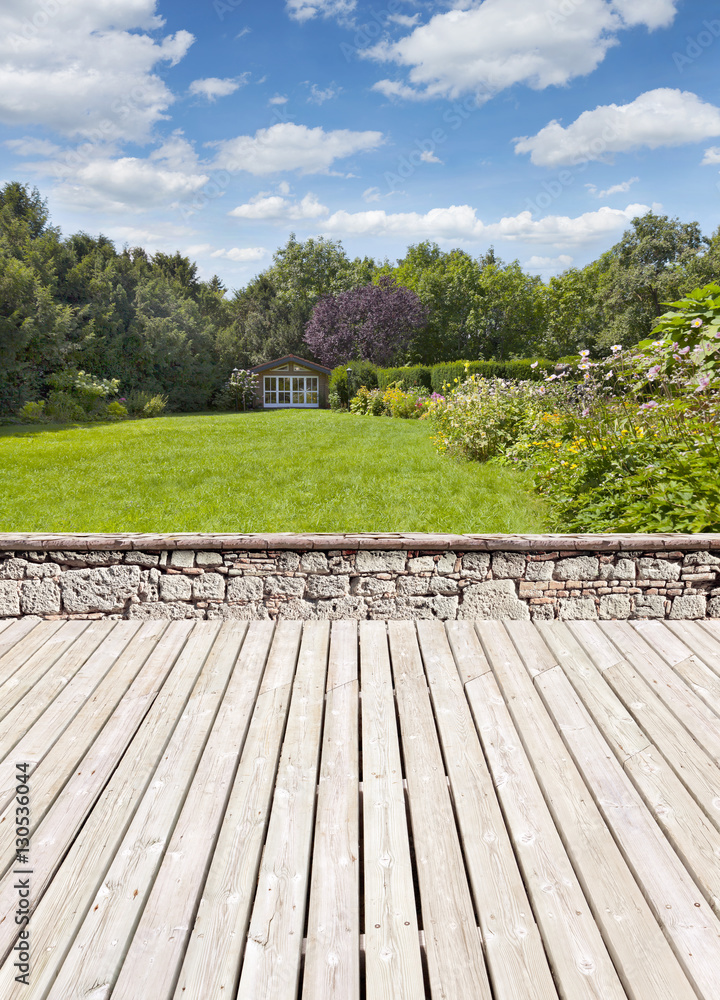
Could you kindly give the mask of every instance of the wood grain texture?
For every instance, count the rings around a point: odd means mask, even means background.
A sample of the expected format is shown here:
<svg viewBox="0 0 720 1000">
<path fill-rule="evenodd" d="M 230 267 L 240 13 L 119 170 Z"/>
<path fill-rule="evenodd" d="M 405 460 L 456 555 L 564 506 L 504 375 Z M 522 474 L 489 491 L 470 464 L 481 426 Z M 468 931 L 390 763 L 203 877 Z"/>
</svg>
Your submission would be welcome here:
<svg viewBox="0 0 720 1000">
<path fill-rule="evenodd" d="M 431 706 L 414 624 L 410 622 L 388 622 L 388 630 L 408 788 L 408 795 L 420 895 L 422 919 L 432 996 L 490 1000 L 490 988 L 481 945 L 481 936 L 476 922 Z"/>
<path fill-rule="evenodd" d="M 193 922 L 260 686 L 274 627 L 272 621 L 224 622 L 209 656 L 212 666 L 217 665 L 217 686 L 220 690 L 219 706 L 187 794 L 112 992 L 113 1000 L 135 1000 L 139 993 L 157 1000 L 169 1000 L 174 992 Z"/>
<path fill-rule="evenodd" d="M 65 625 L 64 621 L 47 622 L 33 616 L 27 616 L 14 621 L 9 619 L 5 623 L 7 627 L 0 636 L 0 693 L 2 686 L 24 661 L 52 635 Z"/>
<path fill-rule="evenodd" d="M 492 657 L 493 647 L 509 644 L 509 636 L 503 637 L 504 627 L 477 623 L 477 628 L 490 655 L 517 733 L 512 740 L 520 739 L 558 831 L 627 995 L 635 1000 L 690 1000 L 694 993 L 633 876 L 582 777 L 517 654 L 513 665 L 502 667 L 509 655 Z M 543 677 L 559 673 L 559 666 L 536 677 L 536 684 Z"/>
<path fill-rule="evenodd" d="M 219 1000 L 234 995 L 238 982 L 265 835 L 302 633 L 301 622 L 284 621 L 277 624 L 257 702 L 201 899 L 175 992 L 177 1000 L 195 996 L 210 1000 Z"/>
<path fill-rule="evenodd" d="M 661 924 L 678 960 L 700 996 L 709 1000 L 716 995 L 717 971 L 720 967 L 720 922 L 664 836 L 565 676 L 559 670 L 548 672 L 537 679 L 537 687 L 582 775 L 657 919 Z"/>
<path fill-rule="evenodd" d="M 419 621 L 417 625 L 419 641 L 447 771 L 466 864 L 483 938 L 484 949 L 494 996 L 498 1000 L 557 1000 L 557 994 L 536 922 L 526 892 L 450 646 L 442 623 Z"/>
<path fill-rule="evenodd" d="M 276 782 L 271 813 L 237 995 L 238 1000 L 287 1000 L 296 996 L 299 975 L 312 843 L 312 838 L 329 640 L 329 622 L 305 622 L 284 742 Z"/>
<path fill-rule="evenodd" d="M 635 628 L 639 633 L 705 704 L 714 711 L 720 723 L 720 656 L 705 652 L 706 662 L 703 657 L 696 655 L 691 645 L 683 640 L 682 635 L 688 636 L 687 630 L 670 629 L 662 622 L 643 622 L 638 624 L 654 626 L 650 628 Z M 692 624 L 679 621 L 680 625 Z"/>
<path fill-rule="evenodd" d="M 359 818 L 358 729 L 358 639 L 356 622 L 334 622 L 332 626 L 313 856 L 305 962 L 301 996 L 307 1000 L 359 1000 L 360 978 Z"/>
<path fill-rule="evenodd" d="M 706 630 L 701 627 L 701 623 L 693 621 L 670 621 L 666 623 L 666 627 L 694 652 L 716 675 L 720 677 L 720 636 L 714 637 Z"/>
<path fill-rule="evenodd" d="M 385 622 L 363 622 L 359 625 L 362 702 L 363 795 L 366 985 L 366 1000 L 418 1000 L 425 996 L 399 747 L 393 695 L 392 678 Z"/>
<path fill-rule="evenodd" d="M 168 664 L 171 672 L 138 729 L 48 888 L 36 904 L 32 918 L 34 947 L 32 982 L 29 988 L 15 982 L 12 953 L 0 969 L 0 995 L 5 1000 L 42 1000 L 61 962 L 76 929 L 82 920 L 122 840 L 134 813 L 145 792 L 220 627 L 220 622 L 171 622 L 161 642 L 166 647 L 149 658 Z M 0 935 L 4 930 L 4 923 L 0 923 Z"/>
<path fill-rule="evenodd" d="M 490 666 L 474 629 L 471 621 L 453 621 L 446 622 L 447 637 L 455 660 L 458 673 L 464 685 L 474 678 L 489 672 Z"/>
<path fill-rule="evenodd" d="M 156 878 L 188 791 L 189 777 L 194 774 L 214 720 L 247 625 L 243 623 L 232 628 L 217 640 L 195 684 L 193 691 L 119 849 L 87 913 L 49 996 L 58 1000 L 87 997 L 93 990 L 110 992 L 128 949 L 136 926 Z"/>
</svg>

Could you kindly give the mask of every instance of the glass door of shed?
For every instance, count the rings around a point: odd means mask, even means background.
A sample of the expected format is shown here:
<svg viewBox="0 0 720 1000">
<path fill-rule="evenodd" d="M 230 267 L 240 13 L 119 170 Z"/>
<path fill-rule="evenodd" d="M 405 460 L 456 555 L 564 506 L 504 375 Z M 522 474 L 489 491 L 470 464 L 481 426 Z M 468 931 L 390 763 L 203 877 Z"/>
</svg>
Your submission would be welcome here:
<svg viewBox="0 0 720 1000">
<path fill-rule="evenodd" d="M 264 376 L 264 407 L 318 407 L 318 376 Z"/>
</svg>

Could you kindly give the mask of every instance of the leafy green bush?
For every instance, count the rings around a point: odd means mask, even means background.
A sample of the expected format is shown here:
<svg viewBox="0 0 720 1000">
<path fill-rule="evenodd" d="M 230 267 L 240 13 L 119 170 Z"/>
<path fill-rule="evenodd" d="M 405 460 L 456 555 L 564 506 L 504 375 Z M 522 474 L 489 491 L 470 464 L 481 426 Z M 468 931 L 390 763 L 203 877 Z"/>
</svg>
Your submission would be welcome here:
<svg viewBox="0 0 720 1000">
<path fill-rule="evenodd" d="M 45 405 L 45 400 L 38 402 L 26 402 L 22 408 L 18 411 L 18 415 L 24 422 L 33 423 L 37 423 L 42 422 L 46 419 L 44 411 Z"/>
<path fill-rule="evenodd" d="M 341 407 L 347 407 L 350 399 L 361 385 L 370 388 L 378 388 L 377 367 L 370 362 L 355 360 L 337 366 L 332 370 L 329 381 L 329 397 L 334 393 L 339 397 Z M 347 370 L 349 367 L 352 372 L 350 388 L 348 386 Z M 333 408 L 332 402 L 329 398 L 331 408 Z"/>
<path fill-rule="evenodd" d="M 377 369 L 377 384 L 379 388 L 384 389 L 391 385 L 396 384 L 405 390 L 417 387 L 424 389 L 430 392 L 432 387 L 431 376 L 431 368 L 427 366 L 417 365 L 393 368 Z"/>
<path fill-rule="evenodd" d="M 471 375 L 476 375 L 485 379 L 503 379 L 523 381 L 541 380 L 549 373 L 555 370 L 557 363 L 542 359 L 524 359 L 504 362 L 486 361 L 462 361 L 433 365 L 431 371 L 431 390 L 437 393 L 442 393 L 446 387 L 459 383 Z"/>
<path fill-rule="evenodd" d="M 109 418 L 113 420 L 117 420 L 122 419 L 128 415 L 128 409 L 118 401 L 113 401 L 108 403 L 106 409 L 106 413 Z"/>
<path fill-rule="evenodd" d="M 45 414 L 47 418 L 55 422 L 85 422 L 98 414 L 97 409 L 92 414 L 80 404 L 72 393 L 56 389 L 49 394 L 45 408 Z"/>
<path fill-rule="evenodd" d="M 165 395 L 157 394 L 148 401 L 143 408 L 142 416 L 150 418 L 158 416 L 165 410 L 168 402 L 168 397 Z"/>
<path fill-rule="evenodd" d="M 81 370 L 67 369 L 47 376 L 47 384 L 56 392 L 50 393 L 50 398 L 57 396 L 59 406 L 62 400 L 69 398 L 76 404 L 81 407 L 86 414 L 98 414 L 104 411 L 103 401 L 108 397 L 116 394 L 120 383 L 119 379 L 104 379 Z"/>
<path fill-rule="evenodd" d="M 123 402 L 130 415 L 137 416 L 142 415 L 144 408 L 150 401 L 153 397 L 153 393 L 139 390 L 135 390 L 129 393 Z"/>
</svg>

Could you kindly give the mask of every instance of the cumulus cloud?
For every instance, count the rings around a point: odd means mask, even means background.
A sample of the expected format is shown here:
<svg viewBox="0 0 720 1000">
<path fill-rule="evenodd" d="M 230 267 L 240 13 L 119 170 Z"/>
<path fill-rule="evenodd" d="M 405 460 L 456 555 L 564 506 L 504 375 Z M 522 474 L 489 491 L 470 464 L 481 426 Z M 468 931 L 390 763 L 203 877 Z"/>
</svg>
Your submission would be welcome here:
<svg viewBox="0 0 720 1000">
<path fill-rule="evenodd" d="M 440 159 L 431 151 L 425 150 L 420 155 L 420 161 L 427 163 L 432 163 L 441 164 L 445 162 Z"/>
<path fill-rule="evenodd" d="M 556 257 L 551 257 L 532 255 L 524 265 L 527 270 L 544 272 L 565 270 L 572 265 L 574 258 L 566 254 L 562 254 Z"/>
<path fill-rule="evenodd" d="M 40 125 L 74 138 L 145 141 L 158 121 L 162 119 L 175 98 L 155 70 L 162 63 L 177 64 L 195 39 L 187 30 L 156 39 L 146 32 L 161 28 L 164 22 L 155 14 L 156 0 L 75 0 L 71 3 L 48 5 L 48 10 L 14 0 L 0 10 L 0 122 L 9 125 Z"/>
<path fill-rule="evenodd" d="M 319 88 L 316 84 L 312 84 L 309 97 L 307 102 L 320 105 L 326 101 L 334 98 L 341 92 L 342 88 L 333 83 L 325 89 Z"/>
<path fill-rule="evenodd" d="M 348 21 L 357 7 L 357 0 L 286 0 L 286 8 L 289 15 L 292 19 L 302 22 L 318 17 L 334 18 L 342 22 Z"/>
<path fill-rule="evenodd" d="M 720 164 L 720 147 L 709 147 L 705 152 L 701 165 L 715 165 Z"/>
<path fill-rule="evenodd" d="M 205 97 L 209 102 L 213 102 L 219 97 L 227 96 L 237 91 L 239 87 L 247 83 L 248 74 L 246 73 L 239 77 L 222 79 L 218 78 L 208 78 L 195 80 L 190 84 L 189 91 L 190 95 L 197 95 Z"/>
<path fill-rule="evenodd" d="M 610 196 L 620 193 L 626 193 L 630 190 L 631 185 L 639 181 L 639 177 L 633 177 L 626 181 L 613 185 L 606 189 L 602 190 L 598 190 L 594 184 L 585 184 L 590 194 L 598 198 Z"/>
<path fill-rule="evenodd" d="M 492 240 L 503 240 L 562 247 L 581 246 L 607 237 L 626 227 L 630 220 L 649 211 L 649 205 L 633 204 L 622 210 L 606 207 L 575 217 L 550 215 L 536 220 L 528 210 L 511 217 L 506 217 L 495 223 L 485 223 L 477 217 L 475 209 L 468 205 L 453 206 L 433 209 L 424 214 L 414 213 L 387 213 L 380 209 L 354 213 L 339 211 L 330 216 L 323 225 L 324 231 L 334 235 L 392 237 L 415 240 L 438 239 L 474 242 Z"/>
<path fill-rule="evenodd" d="M 642 94 L 627 105 L 609 104 L 583 113 L 565 129 L 556 121 L 552 121 L 534 136 L 516 139 L 515 153 L 531 153 L 531 161 L 537 165 L 553 167 L 590 160 L 607 159 L 612 153 L 625 152 L 644 147 L 652 149 L 697 142 L 720 134 L 720 109 L 702 100 L 693 93 L 669 88 L 660 88 Z"/>
<path fill-rule="evenodd" d="M 22 157 L 35 156 L 49 157 L 59 152 L 60 147 L 49 141 L 31 137 L 26 137 L 18 139 L 10 140 L 5 141 L 4 145 L 17 155 Z"/>
<path fill-rule="evenodd" d="M 301 201 L 294 201 L 280 195 L 271 195 L 266 192 L 261 192 L 248 202 L 233 209 L 229 214 L 234 217 L 255 220 L 271 221 L 302 220 L 319 218 L 328 214 L 328 208 L 320 203 L 316 195 L 308 192 Z M 286 188 L 283 193 L 288 194 Z"/>
<path fill-rule="evenodd" d="M 268 252 L 265 248 L 260 247 L 240 248 L 235 247 L 228 250 L 224 249 L 216 250 L 209 255 L 213 258 L 221 258 L 230 260 L 234 262 L 250 262 L 259 260 L 266 256 Z"/>
<path fill-rule="evenodd" d="M 326 132 L 320 127 L 311 128 L 293 123 L 280 123 L 256 132 L 254 136 L 245 135 L 232 139 L 207 144 L 218 149 L 215 166 L 229 170 L 242 170 L 258 176 L 282 171 L 297 170 L 302 174 L 327 173 L 334 162 L 360 152 L 366 152 L 378 148 L 384 140 L 382 133 L 374 131 L 356 132 L 345 129 Z"/>
<path fill-rule="evenodd" d="M 288 97 L 284 95 L 276 94 L 270 98 L 268 103 L 271 105 L 283 105 L 288 102 Z"/>
<path fill-rule="evenodd" d="M 560 6 L 556 0 L 481 0 L 467 0 L 453 5 L 453 9 L 438 14 L 397 42 L 384 41 L 360 54 L 375 60 L 394 63 L 408 70 L 408 83 L 382 79 L 374 86 L 387 96 L 428 98 L 437 97 L 454 98 L 467 91 L 489 95 L 518 83 L 524 83 L 536 89 L 565 84 L 575 77 L 587 75 L 602 62 L 609 48 L 618 43 L 618 34 L 629 27 L 641 24 L 651 29 L 669 25 L 673 20 L 679 0 L 576 0 Z"/>
<path fill-rule="evenodd" d="M 154 207 L 167 206 L 192 196 L 209 181 L 209 175 L 170 169 L 165 165 L 134 157 L 124 157 L 113 159 L 99 157 L 77 168 L 71 177 L 56 189 L 56 195 L 62 200 L 75 206 L 102 210 L 108 212 L 139 213 Z"/>
</svg>

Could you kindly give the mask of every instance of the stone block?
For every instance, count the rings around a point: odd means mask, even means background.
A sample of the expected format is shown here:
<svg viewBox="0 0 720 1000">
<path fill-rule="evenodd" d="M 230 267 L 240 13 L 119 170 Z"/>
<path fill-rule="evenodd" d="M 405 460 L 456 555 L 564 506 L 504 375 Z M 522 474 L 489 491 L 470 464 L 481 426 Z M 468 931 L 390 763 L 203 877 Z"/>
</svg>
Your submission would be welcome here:
<svg viewBox="0 0 720 1000">
<path fill-rule="evenodd" d="M 638 560 L 638 578 L 646 580 L 669 581 L 679 580 L 681 569 L 680 563 L 665 559 L 650 558 L 646 557 Z"/>
<path fill-rule="evenodd" d="M 287 551 L 281 551 L 277 553 L 274 561 L 278 572 L 294 572 L 298 570 L 300 566 L 300 556 L 297 552 Z"/>
<path fill-rule="evenodd" d="M 704 595 L 696 594 L 690 595 L 677 596 L 673 599 L 669 617 L 671 619 L 682 619 L 684 620 L 705 618 L 706 614 L 707 599 Z"/>
<path fill-rule="evenodd" d="M 630 618 L 631 612 L 631 601 L 629 596 L 612 594 L 601 596 L 599 604 L 599 618 L 605 620 L 624 620 Z"/>
<path fill-rule="evenodd" d="M 635 580 L 636 576 L 636 565 L 634 560 L 621 558 L 614 564 L 604 564 L 600 565 L 599 578 L 603 580 Z"/>
<path fill-rule="evenodd" d="M 283 596 L 302 597 L 305 585 L 305 580 L 301 578 L 276 576 L 271 575 L 264 578 L 264 589 L 266 594 L 270 596 Z"/>
<path fill-rule="evenodd" d="M 40 564 L 28 563 L 26 570 L 26 579 L 45 579 L 60 576 L 62 572 L 61 568 L 58 564 L 45 562 Z"/>
<path fill-rule="evenodd" d="M 637 595 L 635 599 L 635 617 L 640 618 L 665 618 L 665 598 L 660 595 Z"/>
<path fill-rule="evenodd" d="M 25 559 L 13 557 L 5 561 L 0 567 L 0 580 L 20 580 L 25 578 L 28 563 Z"/>
<path fill-rule="evenodd" d="M 181 569 L 184 568 L 191 568 L 194 566 L 195 556 L 195 552 L 192 550 L 174 550 L 171 554 L 169 565 L 175 568 Z"/>
<path fill-rule="evenodd" d="M 490 565 L 490 554 L 486 552 L 471 552 L 463 555 L 461 573 L 470 577 L 476 578 L 479 576 L 485 578 Z"/>
<path fill-rule="evenodd" d="M 134 552 L 128 552 L 125 556 L 125 563 L 137 565 L 144 567 L 157 567 L 160 561 L 160 556 L 156 553 Z"/>
<path fill-rule="evenodd" d="M 306 591 L 306 597 L 310 599 L 323 599 L 338 598 L 346 596 L 349 592 L 349 577 L 346 575 L 339 576 L 315 575 L 307 578 Z"/>
<path fill-rule="evenodd" d="M 551 580 L 555 565 L 553 561 L 545 561 L 543 562 L 528 562 L 526 566 L 524 575 L 526 580 L 533 582 Z"/>
<path fill-rule="evenodd" d="M 190 579 L 183 575 L 164 575 L 160 578 L 159 585 L 159 591 L 161 599 L 168 602 L 185 601 L 190 601 L 192 594 L 192 583 Z"/>
<path fill-rule="evenodd" d="M 205 568 L 210 567 L 219 566 L 223 564 L 223 557 L 219 552 L 197 550 L 195 561 L 197 566 Z"/>
<path fill-rule="evenodd" d="M 195 619 L 202 619 L 206 616 L 204 610 L 200 609 L 189 603 L 172 602 L 168 603 L 143 603 L 131 605 L 128 614 L 128 619 L 139 620 L 180 620 L 188 618 Z"/>
<path fill-rule="evenodd" d="M 255 576 L 245 576 L 241 577 L 235 577 L 229 580 L 227 588 L 227 602 L 248 601 L 258 601 L 262 599 L 263 593 L 263 578 Z"/>
<path fill-rule="evenodd" d="M 107 612 L 122 611 L 126 602 L 132 597 L 137 596 L 141 580 L 141 573 L 138 566 L 117 565 L 98 569 L 87 569 L 69 570 L 57 578 L 61 591 L 64 610 L 71 613 Z"/>
<path fill-rule="evenodd" d="M 223 601 L 225 598 L 225 580 L 223 576 L 218 573 L 208 572 L 194 579 L 192 583 L 192 592 L 194 600 L 202 600 Z"/>
<path fill-rule="evenodd" d="M 700 551 L 685 554 L 683 562 L 684 566 L 702 566 L 707 565 L 720 566 L 720 556 L 708 551 Z"/>
<path fill-rule="evenodd" d="M 318 601 L 316 607 L 316 617 L 323 620 L 363 620 L 367 618 L 367 604 L 361 597 L 346 596 L 338 599 Z"/>
<path fill-rule="evenodd" d="M 267 608 L 261 603 L 253 603 L 239 605 L 215 604 L 210 606 L 207 611 L 206 616 L 208 620 L 265 620 L 269 619 L 269 614 Z"/>
<path fill-rule="evenodd" d="M 711 618 L 720 618 L 720 597 L 716 596 L 707 601 L 707 615 Z"/>
<path fill-rule="evenodd" d="M 552 603 L 547 604 L 537 605 L 532 605 L 530 609 L 531 619 L 532 621 L 545 620 L 554 620 L 554 609 Z"/>
<path fill-rule="evenodd" d="M 109 550 L 102 550 L 98 551 L 55 551 L 48 553 L 50 559 L 56 563 L 68 565 L 75 567 L 98 567 L 115 565 L 123 561 L 123 553 Z"/>
<path fill-rule="evenodd" d="M 433 572 L 435 568 L 435 562 L 432 556 L 424 556 L 407 559 L 407 568 L 410 573 Z"/>
<path fill-rule="evenodd" d="M 494 578 L 499 579 L 519 579 L 523 577 L 525 571 L 526 559 L 524 553 L 508 552 L 497 552 L 492 554 L 492 570 Z"/>
<path fill-rule="evenodd" d="M 381 596 L 388 593 L 393 595 L 396 590 L 396 584 L 394 580 L 381 580 L 374 577 L 354 577 L 351 582 L 351 593 L 358 596 L 373 597 Z"/>
<path fill-rule="evenodd" d="M 457 555 L 453 552 L 445 552 L 440 557 L 435 564 L 436 572 L 443 575 L 453 573 L 455 570 L 455 564 L 457 560 Z"/>
<path fill-rule="evenodd" d="M 531 617 L 528 606 L 517 598 L 514 583 L 510 580 L 489 580 L 466 587 L 463 592 L 463 601 L 458 610 L 458 618 L 467 619 L 482 619 L 487 620 L 498 619 L 527 620 Z"/>
<path fill-rule="evenodd" d="M 0 617 L 16 616 L 20 615 L 20 601 L 18 585 L 15 581 L 0 581 Z"/>
<path fill-rule="evenodd" d="M 327 574 L 329 571 L 328 560 L 326 554 L 319 552 L 307 552 L 302 555 L 300 562 L 300 569 L 304 572 L 310 574 Z"/>
<path fill-rule="evenodd" d="M 567 598 L 559 600 L 558 618 L 562 620 L 586 620 L 597 619 L 598 616 L 594 599 L 590 598 Z"/>
<path fill-rule="evenodd" d="M 426 577 L 407 576 L 398 578 L 397 583 L 397 594 L 405 596 L 419 596 L 428 594 L 429 590 L 430 578 Z"/>
<path fill-rule="evenodd" d="M 414 597 L 398 598 L 394 614 L 388 616 L 395 619 L 426 620 L 436 618 L 442 620 L 454 620 L 457 616 L 458 598 L 442 596 L 422 597 Z"/>
<path fill-rule="evenodd" d="M 359 550 L 356 555 L 355 568 L 358 573 L 390 572 L 397 573 L 405 571 L 407 559 L 405 551 L 391 551 Z"/>
<path fill-rule="evenodd" d="M 20 594 L 22 613 L 27 614 L 43 615 L 48 614 L 59 614 L 61 609 L 61 602 L 59 586 L 51 579 L 46 580 L 26 580 L 21 585 Z"/>
<path fill-rule="evenodd" d="M 459 590 L 459 585 L 458 581 L 444 576 L 435 576 L 428 579 L 429 588 L 428 592 L 432 594 L 441 595 L 457 594 Z"/>
<path fill-rule="evenodd" d="M 597 557 L 591 556 L 576 556 L 578 557 L 563 558 L 558 561 L 555 567 L 554 576 L 555 580 L 576 580 L 580 581 L 587 580 L 595 580 L 599 578 L 599 562 Z"/>
</svg>

